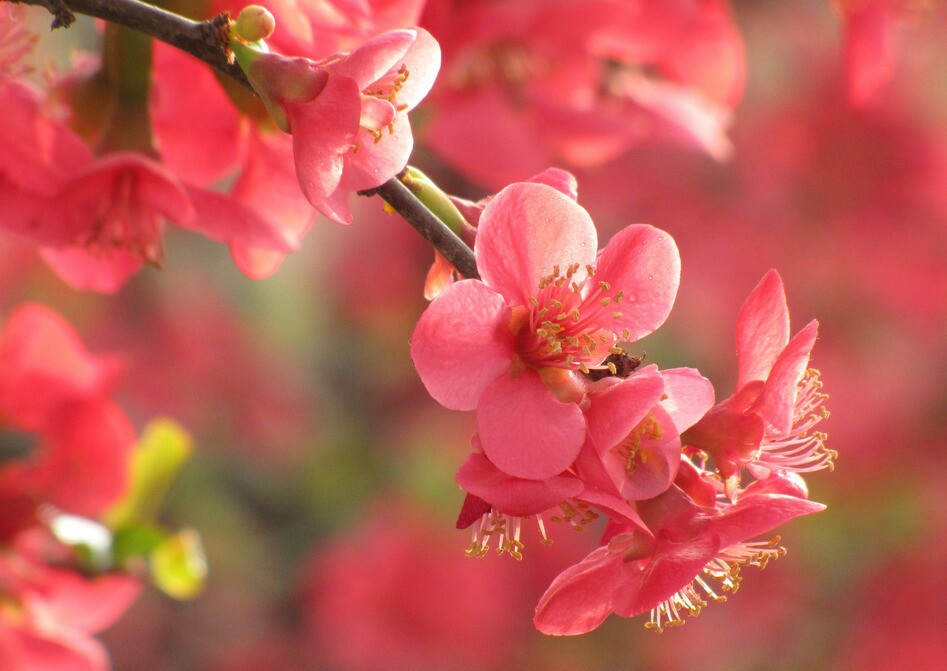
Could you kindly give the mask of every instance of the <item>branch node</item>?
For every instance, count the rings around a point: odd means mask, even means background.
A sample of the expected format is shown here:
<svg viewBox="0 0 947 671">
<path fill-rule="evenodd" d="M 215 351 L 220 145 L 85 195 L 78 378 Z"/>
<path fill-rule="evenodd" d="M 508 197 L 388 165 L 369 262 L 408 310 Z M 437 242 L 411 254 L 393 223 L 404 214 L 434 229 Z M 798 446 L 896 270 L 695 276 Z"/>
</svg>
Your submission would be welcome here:
<svg viewBox="0 0 947 671">
<path fill-rule="evenodd" d="M 63 0 L 49 0 L 47 6 L 48 11 L 55 17 L 51 25 L 51 31 L 60 28 L 68 28 L 77 20 L 72 11 L 68 8 Z"/>
<path fill-rule="evenodd" d="M 232 23 L 229 11 L 224 11 L 202 23 L 202 28 L 207 31 L 207 42 L 208 46 L 215 50 L 221 51 L 225 56 L 228 64 L 233 64 L 235 60 L 234 54 L 230 46 L 230 27 Z"/>
</svg>

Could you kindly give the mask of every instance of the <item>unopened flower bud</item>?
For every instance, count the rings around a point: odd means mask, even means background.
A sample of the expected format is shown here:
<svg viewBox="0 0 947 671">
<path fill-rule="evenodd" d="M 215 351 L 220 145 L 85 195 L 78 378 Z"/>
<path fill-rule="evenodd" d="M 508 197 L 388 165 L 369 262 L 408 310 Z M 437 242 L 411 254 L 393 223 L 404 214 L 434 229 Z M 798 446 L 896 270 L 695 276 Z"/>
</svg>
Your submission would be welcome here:
<svg viewBox="0 0 947 671">
<path fill-rule="evenodd" d="M 275 17 L 265 8 L 258 5 L 249 5 L 241 10 L 236 20 L 236 34 L 242 39 L 251 43 L 266 39 L 272 35 L 275 29 Z"/>
</svg>

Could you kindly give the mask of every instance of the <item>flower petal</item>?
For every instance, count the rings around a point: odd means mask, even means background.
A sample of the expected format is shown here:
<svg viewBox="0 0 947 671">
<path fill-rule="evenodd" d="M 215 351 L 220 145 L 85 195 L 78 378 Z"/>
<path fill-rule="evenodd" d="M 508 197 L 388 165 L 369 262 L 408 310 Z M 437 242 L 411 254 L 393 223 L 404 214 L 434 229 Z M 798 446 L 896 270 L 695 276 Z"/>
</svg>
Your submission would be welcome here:
<svg viewBox="0 0 947 671">
<path fill-rule="evenodd" d="M 657 404 L 664 391 L 664 378 L 656 366 L 648 366 L 619 383 L 609 387 L 603 393 L 589 393 L 589 406 L 586 412 L 589 435 L 599 454 L 617 445 L 645 416 L 649 410 Z"/>
<path fill-rule="evenodd" d="M 736 341 L 737 345 L 738 369 L 737 390 L 751 380 L 765 380 L 777 358 L 789 341 L 790 320 L 782 281 L 776 270 L 769 270 L 743 304 L 738 316 Z"/>
<path fill-rule="evenodd" d="M 297 177 L 301 188 L 307 199 L 318 210 L 334 220 L 347 219 L 329 201 L 341 182 L 343 169 L 343 155 L 353 150 L 360 116 L 360 99 L 358 87 L 352 79 L 341 77 L 331 77 L 323 90 L 315 99 L 308 103 L 290 104 L 286 106 L 293 134 L 293 146 Z"/>
<path fill-rule="evenodd" d="M 818 322 L 815 319 L 794 336 L 775 362 L 766 381 L 763 391 L 755 406 L 762 417 L 767 428 L 767 436 L 771 433 L 781 437 L 788 433 L 793 423 L 798 384 L 802 378 L 808 365 L 810 353 L 817 336 Z"/>
<path fill-rule="evenodd" d="M 508 369 L 513 355 L 513 336 L 509 329 L 510 311 L 498 294 L 477 280 L 465 280 L 451 286 L 429 305 L 416 326 L 411 344 L 411 355 L 422 381 L 432 397 L 446 407 L 457 410 L 471 410 L 476 408 L 484 390 Z"/>
<path fill-rule="evenodd" d="M 710 409 L 714 405 L 715 395 L 713 385 L 694 368 L 678 368 L 661 371 L 664 378 L 664 393 L 666 397 L 661 400 L 661 405 L 670 415 L 679 434 L 699 421 Z"/>
<path fill-rule="evenodd" d="M 826 506 L 820 503 L 782 494 L 757 494 L 741 496 L 738 502 L 711 521 L 708 530 L 720 535 L 721 549 L 768 532 L 796 517 L 823 511 Z"/>
<path fill-rule="evenodd" d="M 569 467 L 578 455 L 586 434 L 586 423 L 582 412 L 575 403 L 562 403 L 547 389 L 533 371 L 528 370 L 517 378 L 501 375 L 483 392 L 478 404 L 477 425 L 485 454 L 499 469 L 510 475 L 530 479 L 545 479 L 561 473 Z"/>
<path fill-rule="evenodd" d="M 517 183 L 505 188 L 486 205 L 480 218 L 475 252 L 478 268 L 485 283 L 501 293 L 511 305 L 525 305 L 529 296 L 537 292 L 540 279 L 551 273 L 557 264 L 564 271 L 570 264 L 579 263 L 581 268 L 594 262 L 597 246 L 597 233 L 591 218 L 585 210 L 566 195 L 544 184 Z"/>
<path fill-rule="evenodd" d="M 626 587 L 621 582 L 622 575 L 620 558 L 610 554 L 606 545 L 595 550 L 578 563 L 568 568 L 555 578 L 541 598 L 536 608 L 533 622 L 539 631 L 552 635 L 576 635 L 594 630 L 612 613 L 611 596 L 617 584 Z"/>
<path fill-rule="evenodd" d="M 621 316 L 609 322 L 613 331 L 620 332 L 626 327 L 630 332 L 627 341 L 635 341 L 654 331 L 666 320 L 676 297 L 680 279 L 680 256 L 673 238 L 665 232 L 648 225 L 638 224 L 628 226 L 613 237 L 602 251 L 596 267 L 596 278 L 609 282 L 612 292 L 624 291 L 624 299 L 615 312 Z"/>
<path fill-rule="evenodd" d="M 583 488 L 582 482 L 574 476 L 558 475 L 542 480 L 531 480 L 509 476 L 501 471 L 483 454 L 475 453 L 470 455 L 460 468 L 456 476 L 457 483 L 467 492 L 486 501 L 495 509 L 505 514 L 523 517 L 539 513 L 579 494 Z"/>
</svg>

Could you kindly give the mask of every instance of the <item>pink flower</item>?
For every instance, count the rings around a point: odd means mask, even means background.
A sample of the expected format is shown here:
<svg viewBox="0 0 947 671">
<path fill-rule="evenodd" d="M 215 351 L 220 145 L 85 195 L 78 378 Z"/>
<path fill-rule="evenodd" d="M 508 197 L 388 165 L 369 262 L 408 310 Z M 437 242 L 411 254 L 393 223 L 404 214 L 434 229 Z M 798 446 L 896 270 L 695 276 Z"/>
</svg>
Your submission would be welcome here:
<svg viewBox="0 0 947 671">
<path fill-rule="evenodd" d="M 756 477 L 766 477 L 770 471 L 807 472 L 832 467 L 837 453 L 824 447 L 825 434 L 811 429 L 829 414 L 822 404 L 828 395 L 822 394 L 818 371 L 808 368 L 809 356 L 817 335 L 818 323 L 814 319 L 790 340 L 789 333 L 789 317 L 782 281 L 775 270 L 770 270 L 742 305 L 737 322 L 738 379 L 736 389 L 730 397 L 716 406 L 684 436 L 685 443 L 712 456 L 718 471 L 723 478 L 727 495 L 733 495 L 739 485 L 742 467 L 747 466 Z"/>
<path fill-rule="evenodd" d="M 89 354 L 72 328 L 54 313 L 36 304 L 20 307 L 10 317 L 0 339 L 0 436 L 9 459 L 0 464 L 0 499 L 5 513 L 0 518 L 0 538 L 7 538 L 36 522 L 37 507 L 45 502 L 77 515 L 95 516 L 103 512 L 123 494 L 129 477 L 129 461 L 135 441 L 134 429 L 122 411 L 107 396 L 119 372 L 115 360 Z"/>
<path fill-rule="evenodd" d="M 111 575 L 89 578 L 68 570 L 46 566 L 23 554 L 6 552 L 0 555 L 0 583 L 3 587 L 4 607 L 0 612 L 0 658 L 9 671 L 58 671 L 65 669 L 80 671 L 107 671 L 110 667 L 106 649 L 91 636 L 111 625 L 131 604 L 140 592 L 140 582 L 127 576 Z"/>
<path fill-rule="evenodd" d="M 722 158 L 731 148 L 725 134 L 730 109 L 741 94 L 743 79 L 743 46 L 725 1 L 636 3 L 607 0 L 524 0 L 514 3 L 479 1 L 431 0 L 426 9 L 423 22 L 445 46 L 445 67 L 433 94 L 434 114 L 424 140 L 437 154 L 468 177 L 491 187 L 522 179 L 555 162 L 584 167 L 602 164 L 641 142 L 669 142 L 691 146 Z"/>
<path fill-rule="evenodd" d="M 596 230 L 587 212 L 565 195 L 546 185 L 522 183 L 507 187 L 486 205 L 480 218 L 475 254 L 483 281 L 466 280 L 456 283 L 432 302 L 417 324 L 411 347 L 412 358 L 429 393 L 448 409 L 477 410 L 477 424 L 485 455 L 503 472 L 519 478 L 542 479 L 562 473 L 575 459 L 586 437 L 587 422 L 579 405 L 586 393 L 580 375 L 599 365 L 610 352 L 621 352 L 616 343 L 636 341 L 665 322 L 679 285 L 680 260 L 672 237 L 647 225 L 631 225 L 616 235 L 598 256 Z"/>
<path fill-rule="evenodd" d="M 845 60 L 849 99 L 855 106 L 863 106 L 871 102 L 891 80 L 896 69 L 902 24 L 919 14 L 924 4 L 908 0 L 834 0 L 844 20 Z"/>
<path fill-rule="evenodd" d="M 351 223 L 351 214 L 347 200 L 350 192 L 379 186 L 403 169 L 414 145 L 407 114 L 428 92 L 439 69 L 440 51 L 437 42 L 423 29 L 389 31 L 372 39 L 350 54 L 334 56 L 319 62 L 273 54 L 259 54 L 247 68 L 247 74 L 281 128 L 292 133 L 297 178 L 305 196 L 317 210 L 338 223 Z"/>
<path fill-rule="evenodd" d="M 589 439 L 574 466 L 582 479 L 603 491 L 612 492 L 622 501 L 638 501 L 653 498 L 668 489 L 677 475 L 681 457 L 680 433 L 696 422 L 713 404 L 714 394 L 712 385 L 694 369 L 677 369 L 660 372 L 651 366 L 622 381 L 610 377 L 591 388 L 586 416 L 589 427 Z"/>
<path fill-rule="evenodd" d="M 713 588 L 711 581 L 717 581 L 722 591 L 735 591 L 739 584 L 739 568 L 745 565 L 764 567 L 768 560 L 786 552 L 774 542 L 752 542 L 747 540 L 767 532 L 795 517 L 820 511 L 824 505 L 803 499 L 804 489 L 796 482 L 775 477 L 750 486 L 736 504 L 698 505 L 677 485 L 656 498 L 639 503 L 639 510 L 654 537 L 614 524 L 607 530 L 602 546 L 555 579 L 538 604 L 534 621 L 540 632 L 557 635 L 581 634 L 595 629 L 613 612 L 623 617 L 631 617 L 650 610 L 652 615 L 646 626 L 660 632 L 665 627 L 683 624 L 685 615 L 696 616 L 709 601 L 727 600 Z"/>
</svg>

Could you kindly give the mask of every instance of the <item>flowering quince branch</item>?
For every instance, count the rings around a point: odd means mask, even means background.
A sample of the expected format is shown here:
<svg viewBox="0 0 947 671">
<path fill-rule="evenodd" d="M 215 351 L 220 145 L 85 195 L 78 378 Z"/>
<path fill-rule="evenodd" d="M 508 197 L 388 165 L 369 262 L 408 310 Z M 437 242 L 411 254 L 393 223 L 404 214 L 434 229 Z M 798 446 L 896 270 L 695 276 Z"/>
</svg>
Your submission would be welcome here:
<svg viewBox="0 0 947 671">
<path fill-rule="evenodd" d="M 75 20 L 73 12 L 91 16 L 129 27 L 175 47 L 205 62 L 253 93 L 258 94 L 244 70 L 232 57 L 229 29 L 232 22 L 228 14 L 223 13 L 207 21 L 194 21 L 152 5 L 134 0 L 5 0 L 21 4 L 42 6 L 56 16 L 53 28 L 70 26 Z M 400 215 L 426 239 L 466 278 L 479 278 L 472 252 L 460 238 L 448 228 L 417 199 L 408 190 L 395 176 L 378 186 L 359 191 L 360 195 L 379 195 Z"/>
</svg>

